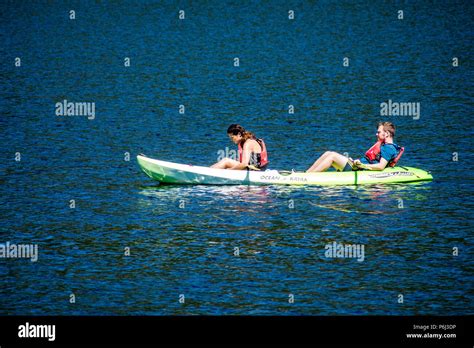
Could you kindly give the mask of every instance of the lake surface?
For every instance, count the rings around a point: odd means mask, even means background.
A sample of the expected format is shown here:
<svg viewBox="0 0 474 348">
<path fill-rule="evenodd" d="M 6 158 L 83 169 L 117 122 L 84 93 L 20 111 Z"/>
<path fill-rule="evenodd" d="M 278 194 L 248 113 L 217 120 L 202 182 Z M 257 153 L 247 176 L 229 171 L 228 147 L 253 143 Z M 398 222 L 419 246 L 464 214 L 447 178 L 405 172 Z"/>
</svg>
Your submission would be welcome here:
<svg viewBox="0 0 474 348">
<path fill-rule="evenodd" d="M 324 2 L 182 1 L 138 4 L 83 2 L 71 6 L 61 3 L 1 3 L 0 8 L 0 242 L 38 244 L 38 260 L 0 258 L 0 314 L 31 315 L 176 315 L 215 314 L 288 315 L 421 314 L 444 315 L 473 314 L 473 151 L 473 6 L 460 2 Z M 229 123 L 239 123 L 266 140 L 271 168 L 305 170 L 327 149 L 359 157 L 375 142 L 375 127 L 381 118 L 397 124 L 396 142 L 407 148 L 400 164 L 430 170 L 435 178 L 432 183 L 349 187 L 161 186 L 141 172 L 134 157 L 139 153 L 165 160 L 206 166 L 217 161 L 219 151 L 236 150 L 225 133 Z M 421 116 L 380 116 L 380 104 L 387 101 L 421 103 Z M 325 246 L 334 242 L 364 245 L 364 259 L 325 257 Z M 95 116 L 56 116 L 56 102 L 95 102 Z M 288 19 L 288 10 L 295 10 L 295 20 Z M 179 10 L 185 10 L 185 20 L 178 20 Z"/>
</svg>

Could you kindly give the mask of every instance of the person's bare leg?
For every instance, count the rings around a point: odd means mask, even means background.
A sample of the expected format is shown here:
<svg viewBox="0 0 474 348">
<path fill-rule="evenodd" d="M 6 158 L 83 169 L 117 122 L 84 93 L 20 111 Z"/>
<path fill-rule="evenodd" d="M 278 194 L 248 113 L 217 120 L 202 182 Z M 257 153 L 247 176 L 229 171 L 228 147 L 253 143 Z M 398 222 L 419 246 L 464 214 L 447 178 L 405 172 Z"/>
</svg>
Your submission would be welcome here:
<svg viewBox="0 0 474 348">
<path fill-rule="evenodd" d="M 221 169 L 225 169 L 228 158 L 225 158 L 223 159 L 211 166 L 211 168 Z"/>
<path fill-rule="evenodd" d="M 313 168 L 312 169 L 313 172 L 321 172 L 325 171 L 331 167 L 332 166 L 334 167 L 338 170 L 342 170 L 345 166 L 347 163 L 347 157 L 335 152 L 330 152 L 330 154 L 325 157 L 320 163 Z"/>
<path fill-rule="evenodd" d="M 239 164 L 240 164 L 240 162 L 232 159 L 227 158 L 227 161 L 225 161 L 224 166 L 223 170 L 224 169 L 228 169 L 234 167 Z"/>
<path fill-rule="evenodd" d="M 332 165 L 335 169 L 342 172 L 348 162 L 348 157 L 338 153 L 334 153 L 333 161 Z"/>
<path fill-rule="evenodd" d="M 308 172 L 321 172 L 325 171 L 330 167 L 332 166 L 333 160 L 332 156 L 330 154 L 322 159 L 318 165 L 312 167 Z"/>
<path fill-rule="evenodd" d="M 331 151 L 327 151 L 317 159 L 314 163 L 306 172 L 310 172 L 314 171 L 315 167 L 316 169 L 322 161 L 331 154 Z"/>
<path fill-rule="evenodd" d="M 227 169 L 233 167 L 240 162 L 227 158 L 225 158 L 223 159 L 217 163 L 211 166 L 211 168 L 222 169 Z"/>
</svg>

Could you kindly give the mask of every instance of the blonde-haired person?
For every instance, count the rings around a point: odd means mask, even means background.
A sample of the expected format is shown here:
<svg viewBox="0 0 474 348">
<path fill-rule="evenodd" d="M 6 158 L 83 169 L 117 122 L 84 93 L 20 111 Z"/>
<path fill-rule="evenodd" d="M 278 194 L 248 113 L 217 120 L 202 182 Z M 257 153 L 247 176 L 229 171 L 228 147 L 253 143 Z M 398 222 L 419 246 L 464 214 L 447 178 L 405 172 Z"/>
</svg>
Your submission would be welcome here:
<svg viewBox="0 0 474 348">
<path fill-rule="evenodd" d="M 394 166 L 400 158 L 405 148 L 400 147 L 393 142 L 395 134 L 395 125 L 390 122 L 379 122 L 376 135 L 378 141 L 368 150 L 363 158 L 354 160 L 336 152 L 330 151 L 325 152 L 321 157 L 317 159 L 307 172 L 324 172 L 332 166 L 339 171 L 349 171 L 361 169 L 372 170 L 381 170 L 385 169 L 387 165 Z"/>
</svg>

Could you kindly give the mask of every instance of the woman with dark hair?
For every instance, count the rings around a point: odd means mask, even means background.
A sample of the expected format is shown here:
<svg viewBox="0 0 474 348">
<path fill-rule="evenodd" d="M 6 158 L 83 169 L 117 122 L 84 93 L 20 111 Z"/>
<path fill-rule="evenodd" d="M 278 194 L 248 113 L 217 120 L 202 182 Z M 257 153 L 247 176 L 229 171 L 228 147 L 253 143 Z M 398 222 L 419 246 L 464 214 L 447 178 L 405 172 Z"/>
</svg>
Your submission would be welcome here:
<svg viewBox="0 0 474 348">
<path fill-rule="evenodd" d="M 265 144 L 263 140 L 258 138 L 252 133 L 246 130 L 241 126 L 237 124 L 233 124 L 228 127 L 227 133 L 232 142 L 238 145 L 239 161 L 228 158 L 223 159 L 217 163 L 211 166 L 211 168 L 241 170 L 247 169 L 256 170 L 264 170 L 268 163 L 268 157 Z"/>
</svg>

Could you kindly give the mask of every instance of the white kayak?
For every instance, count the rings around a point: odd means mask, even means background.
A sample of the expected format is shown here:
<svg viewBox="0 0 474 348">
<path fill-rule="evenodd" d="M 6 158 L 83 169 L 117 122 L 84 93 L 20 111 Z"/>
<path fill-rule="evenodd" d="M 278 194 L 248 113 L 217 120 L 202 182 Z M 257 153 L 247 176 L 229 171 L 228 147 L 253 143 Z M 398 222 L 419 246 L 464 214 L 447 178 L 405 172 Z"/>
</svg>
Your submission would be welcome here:
<svg viewBox="0 0 474 348">
<path fill-rule="evenodd" d="M 171 184 L 189 184 L 196 185 L 200 184 L 213 185 L 350 185 L 392 183 L 406 183 L 432 180 L 432 174 L 423 170 L 406 166 L 389 167 L 382 171 L 374 171 L 364 170 L 360 171 L 340 172 L 331 171 L 318 173 L 294 172 L 271 170 L 260 171 L 215 169 L 207 167 L 169 162 L 150 158 L 143 155 L 138 155 L 137 160 L 142 170 L 150 177 L 162 183 Z"/>
</svg>

